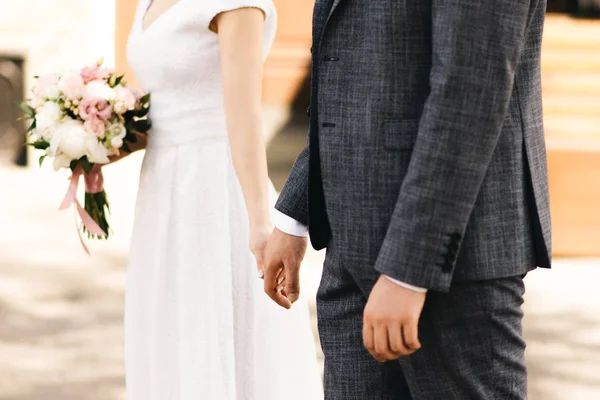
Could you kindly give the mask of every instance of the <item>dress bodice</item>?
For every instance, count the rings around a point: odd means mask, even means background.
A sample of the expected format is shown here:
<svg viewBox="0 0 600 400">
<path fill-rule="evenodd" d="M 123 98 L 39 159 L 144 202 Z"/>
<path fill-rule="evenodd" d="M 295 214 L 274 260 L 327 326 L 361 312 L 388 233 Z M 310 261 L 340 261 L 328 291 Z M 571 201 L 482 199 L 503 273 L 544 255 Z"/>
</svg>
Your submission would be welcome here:
<svg viewBox="0 0 600 400">
<path fill-rule="evenodd" d="M 265 58 L 272 44 L 275 35 L 277 20 L 275 9 L 271 0 L 179 0 L 159 16 L 148 26 L 143 28 L 142 20 L 152 0 L 140 0 L 127 48 L 127 57 L 130 65 L 143 89 L 152 95 L 150 116 L 153 122 L 153 135 L 157 130 L 165 131 L 187 130 L 206 126 L 209 120 L 224 119 L 222 85 L 219 54 L 218 35 L 209 29 L 210 23 L 216 15 L 222 12 L 239 8 L 254 7 L 261 9 L 265 13 L 264 41 L 263 45 Z"/>
</svg>

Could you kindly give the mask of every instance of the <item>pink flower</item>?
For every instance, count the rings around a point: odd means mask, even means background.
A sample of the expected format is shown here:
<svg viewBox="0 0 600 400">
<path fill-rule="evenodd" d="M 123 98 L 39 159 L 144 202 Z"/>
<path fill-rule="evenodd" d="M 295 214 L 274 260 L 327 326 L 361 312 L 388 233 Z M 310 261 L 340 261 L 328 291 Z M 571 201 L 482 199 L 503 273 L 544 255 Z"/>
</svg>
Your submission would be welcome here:
<svg viewBox="0 0 600 400">
<path fill-rule="evenodd" d="M 82 78 L 86 84 L 89 82 L 96 80 L 107 80 L 114 71 L 113 69 L 104 68 L 100 68 L 100 66 L 96 65 L 86 66 L 81 70 L 80 74 Z"/>
<path fill-rule="evenodd" d="M 98 137 L 103 135 L 105 132 L 105 125 L 104 121 L 94 117 L 89 119 L 84 122 L 84 129 L 88 132 L 93 134 Z"/>
<path fill-rule="evenodd" d="M 111 118 L 112 114 L 112 110 L 110 104 L 106 101 L 102 99 L 95 97 L 84 97 L 79 106 L 79 114 L 83 120 L 87 121 L 88 120 L 97 119 L 103 122 Z"/>
</svg>

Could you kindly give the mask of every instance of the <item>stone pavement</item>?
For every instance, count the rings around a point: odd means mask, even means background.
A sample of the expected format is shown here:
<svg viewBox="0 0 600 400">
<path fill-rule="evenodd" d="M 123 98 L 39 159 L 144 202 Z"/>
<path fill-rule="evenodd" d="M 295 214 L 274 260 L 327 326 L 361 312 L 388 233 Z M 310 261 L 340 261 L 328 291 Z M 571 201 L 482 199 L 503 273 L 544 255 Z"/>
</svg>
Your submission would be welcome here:
<svg viewBox="0 0 600 400">
<path fill-rule="evenodd" d="M 67 186 L 66 175 L 53 172 L 49 168 L 24 170 L 0 166 L 0 400 L 124 400 L 122 323 L 124 272 L 141 155 L 136 155 L 105 169 L 106 187 L 112 202 L 112 224 L 115 234 L 108 242 L 91 243 L 92 258 L 84 254 L 79 245 L 71 212 L 56 212 Z M 557 260 L 554 271 L 537 271 L 527 278 L 525 333 L 529 345 L 527 357 L 530 373 L 530 400 L 591 400 L 600 398 L 600 291 L 597 287 L 600 280 L 600 260 Z M 310 298 L 314 298 L 321 270 L 322 253 L 309 252 L 303 270 L 303 290 Z M 281 183 L 283 173 L 279 168 L 288 168 L 291 163 L 288 156 L 279 158 L 271 151 L 270 157 L 277 186 Z M 279 150 L 293 153 L 287 144 L 297 149 L 302 139 L 284 135 Z"/>
</svg>

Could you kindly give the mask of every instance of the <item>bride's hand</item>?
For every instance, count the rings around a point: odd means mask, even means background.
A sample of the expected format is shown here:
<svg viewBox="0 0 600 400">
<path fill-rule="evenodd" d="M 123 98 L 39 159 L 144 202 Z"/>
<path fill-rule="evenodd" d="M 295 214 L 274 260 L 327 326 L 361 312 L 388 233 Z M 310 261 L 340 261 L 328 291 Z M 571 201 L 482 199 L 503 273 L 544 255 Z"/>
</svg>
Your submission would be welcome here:
<svg viewBox="0 0 600 400">
<path fill-rule="evenodd" d="M 149 135 L 137 132 L 133 132 L 137 138 L 137 143 L 127 142 L 127 144 L 131 152 L 128 152 L 122 149 L 119 154 L 109 157 L 110 163 L 111 164 L 122 159 L 135 152 L 141 150 L 146 149 L 148 136 Z"/>
<path fill-rule="evenodd" d="M 259 276 L 262 278 L 264 274 L 265 263 L 264 255 L 265 249 L 271 234 L 272 230 L 270 226 L 263 226 L 259 227 L 252 227 L 250 231 L 250 251 L 255 255 Z"/>
</svg>

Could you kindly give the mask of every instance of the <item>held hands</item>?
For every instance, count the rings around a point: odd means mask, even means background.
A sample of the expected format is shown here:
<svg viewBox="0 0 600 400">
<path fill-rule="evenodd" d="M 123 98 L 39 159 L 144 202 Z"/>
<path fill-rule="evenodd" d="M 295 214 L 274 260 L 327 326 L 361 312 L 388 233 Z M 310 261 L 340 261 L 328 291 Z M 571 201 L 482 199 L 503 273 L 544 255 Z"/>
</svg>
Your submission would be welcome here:
<svg viewBox="0 0 600 400">
<path fill-rule="evenodd" d="M 399 286 L 382 275 L 372 290 L 364 311 L 363 322 L 363 338 L 364 346 L 375 359 L 380 362 L 392 361 L 400 357 L 412 354 L 421 347 L 418 337 L 418 322 L 427 294 L 418 292 Z"/>
<path fill-rule="evenodd" d="M 300 292 L 300 282 L 299 278 L 300 266 L 306 252 L 308 240 L 305 238 L 289 235 L 275 228 L 266 246 L 264 262 L 265 267 L 264 276 L 264 288 L 266 293 L 274 301 L 281 306 L 287 309 L 291 308 L 293 303 L 298 300 Z"/>
<path fill-rule="evenodd" d="M 259 275 L 261 278 L 264 276 L 265 264 L 265 251 L 269 238 L 271 234 L 271 226 L 262 226 L 260 227 L 255 227 L 251 228 L 250 233 L 250 249 L 255 257 L 257 265 Z"/>
</svg>

